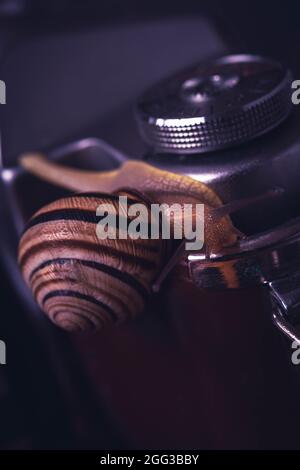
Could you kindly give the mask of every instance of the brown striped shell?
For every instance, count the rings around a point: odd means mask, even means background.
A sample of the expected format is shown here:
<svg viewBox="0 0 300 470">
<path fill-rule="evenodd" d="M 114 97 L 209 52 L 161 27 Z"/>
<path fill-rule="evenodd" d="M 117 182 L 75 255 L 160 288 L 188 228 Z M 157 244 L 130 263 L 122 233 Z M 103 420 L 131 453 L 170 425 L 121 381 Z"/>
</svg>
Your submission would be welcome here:
<svg viewBox="0 0 300 470">
<path fill-rule="evenodd" d="M 77 330 L 98 329 L 111 322 L 119 322 L 132 317 L 143 310 L 152 282 L 164 263 L 164 244 L 162 240 L 141 239 L 133 240 L 108 239 L 99 240 L 96 233 L 96 225 L 99 220 L 96 216 L 96 208 L 101 204 L 111 203 L 118 209 L 118 195 L 79 194 L 58 200 L 44 207 L 35 214 L 28 224 L 21 238 L 19 248 L 19 263 L 25 280 L 39 305 L 54 323 L 68 330 Z M 138 201 L 131 197 L 127 204 Z"/>
</svg>

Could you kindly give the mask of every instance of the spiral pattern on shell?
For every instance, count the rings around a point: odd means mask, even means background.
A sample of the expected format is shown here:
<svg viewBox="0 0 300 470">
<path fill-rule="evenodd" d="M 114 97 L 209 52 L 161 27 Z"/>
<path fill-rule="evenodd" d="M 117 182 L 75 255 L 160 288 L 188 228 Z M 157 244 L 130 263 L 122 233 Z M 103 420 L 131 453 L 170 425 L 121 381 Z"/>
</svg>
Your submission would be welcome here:
<svg viewBox="0 0 300 470">
<path fill-rule="evenodd" d="M 143 310 L 153 281 L 161 268 L 164 260 L 164 244 L 162 240 L 140 239 L 110 239 L 100 240 L 96 233 L 96 226 L 99 221 L 96 210 L 100 204 L 113 204 L 117 211 L 119 200 L 118 195 L 91 194 L 80 194 L 60 199 L 40 209 L 30 220 L 21 238 L 19 246 L 19 262 L 24 279 L 31 290 L 38 304 L 54 323 L 67 330 L 79 330 L 98 329 L 109 323 L 122 321 L 135 315 Z M 128 205 L 141 201 L 131 196 L 128 200 Z M 118 217 L 128 217 L 128 214 L 118 214 Z"/>
</svg>

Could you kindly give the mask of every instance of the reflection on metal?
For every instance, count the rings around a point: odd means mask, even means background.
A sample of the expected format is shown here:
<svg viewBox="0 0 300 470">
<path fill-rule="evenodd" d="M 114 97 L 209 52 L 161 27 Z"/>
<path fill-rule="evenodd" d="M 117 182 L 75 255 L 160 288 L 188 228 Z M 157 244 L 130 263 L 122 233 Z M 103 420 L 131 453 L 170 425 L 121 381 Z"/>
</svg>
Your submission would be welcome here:
<svg viewBox="0 0 300 470">
<path fill-rule="evenodd" d="M 6 86 L 4 81 L 2 80 L 0 80 L 0 104 L 6 104 Z"/>
<path fill-rule="evenodd" d="M 6 363 L 6 345 L 4 341 L 2 340 L 0 340 L 0 365 L 5 365 Z"/>
<path fill-rule="evenodd" d="M 300 334 L 294 326 L 285 319 L 284 318 L 281 312 L 279 307 L 275 308 L 274 307 L 273 316 L 273 321 L 280 331 L 292 341 L 296 341 L 300 344 Z"/>
</svg>

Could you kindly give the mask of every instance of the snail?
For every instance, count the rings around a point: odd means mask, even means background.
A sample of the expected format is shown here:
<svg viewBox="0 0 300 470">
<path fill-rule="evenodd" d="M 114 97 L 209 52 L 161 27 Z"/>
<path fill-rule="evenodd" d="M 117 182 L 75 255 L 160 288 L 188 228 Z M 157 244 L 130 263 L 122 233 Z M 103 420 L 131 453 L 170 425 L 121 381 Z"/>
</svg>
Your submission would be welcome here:
<svg viewBox="0 0 300 470">
<path fill-rule="evenodd" d="M 92 172 L 69 168 L 50 161 L 40 154 L 26 154 L 20 160 L 23 167 L 35 175 L 47 181 L 79 193 L 62 198 L 43 207 L 30 219 L 20 239 L 18 260 L 23 277 L 41 308 L 56 325 L 71 331 L 97 329 L 113 322 L 119 323 L 142 312 L 156 279 L 166 275 L 165 267 L 171 268 L 183 254 L 182 242 L 175 253 L 171 242 L 161 239 L 98 239 L 95 228 L 98 221 L 96 210 L 101 203 L 118 210 L 119 195 L 127 195 L 129 204 L 141 202 L 147 205 L 151 203 L 181 204 L 204 203 L 205 231 L 205 245 L 203 249 L 207 252 L 217 252 L 238 242 L 239 233 L 232 224 L 228 211 L 216 193 L 206 185 L 187 176 L 166 172 L 141 161 L 127 161 L 116 170 L 105 172 Z M 120 216 L 129 218 L 128 214 L 118 214 Z"/>
</svg>

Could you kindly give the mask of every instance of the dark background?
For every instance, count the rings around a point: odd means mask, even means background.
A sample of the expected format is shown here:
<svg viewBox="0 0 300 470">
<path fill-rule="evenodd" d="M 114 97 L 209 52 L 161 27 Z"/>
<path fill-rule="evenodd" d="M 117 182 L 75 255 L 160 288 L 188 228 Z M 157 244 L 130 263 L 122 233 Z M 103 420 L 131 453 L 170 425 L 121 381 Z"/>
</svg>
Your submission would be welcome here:
<svg viewBox="0 0 300 470">
<path fill-rule="evenodd" d="M 88 132 L 99 133 L 100 121 L 105 125 L 107 117 L 126 104 L 132 103 L 142 90 L 169 72 L 196 60 L 227 51 L 236 52 L 251 51 L 277 59 L 291 68 L 296 75 L 299 69 L 297 49 L 299 41 L 299 20 L 300 8 L 295 1 L 269 3 L 256 1 L 179 1 L 148 2 L 128 1 L 122 2 L 66 1 L 2 0 L 0 8 L 1 19 L 0 68 L 2 79 L 8 83 L 8 105 L 0 110 L 2 142 L 2 158 L 4 166 L 11 166 L 20 152 L 34 148 L 48 148 Z M 182 22 L 176 34 L 176 27 L 167 24 L 171 22 Z M 115 141 L 115 136 L 110 139 L 105 129 L 105 138 Z M 195 22 L 191 29 L 189 21 Z"/>
</svg>

